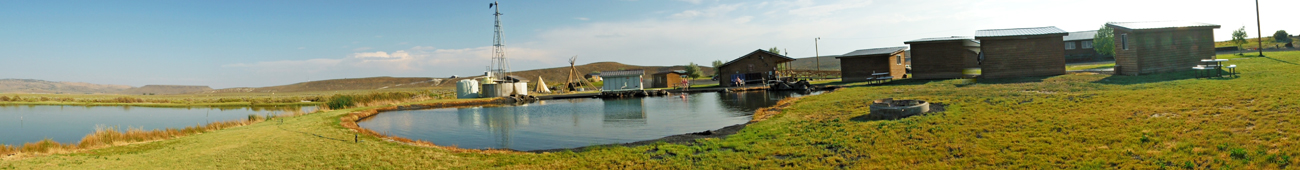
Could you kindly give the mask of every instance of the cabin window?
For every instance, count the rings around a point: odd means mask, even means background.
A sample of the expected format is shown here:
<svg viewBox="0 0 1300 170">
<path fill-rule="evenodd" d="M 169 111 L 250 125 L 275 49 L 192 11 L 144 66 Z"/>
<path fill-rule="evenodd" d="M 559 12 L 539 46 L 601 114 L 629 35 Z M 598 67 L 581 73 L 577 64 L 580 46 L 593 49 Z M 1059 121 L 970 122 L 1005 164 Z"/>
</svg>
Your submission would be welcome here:
<svg viewBox="0 0 1300 170">
<path fill-rule="evenodd" d="M 902 55 L 896 55 L 896 60 L 897 65 L 902 65 L 903 63 Z"/>
<path fill-rule="evenodd" d="M 1081 44 L 1082 48 L 1085 49 L 1089 49 L 1093 48 L 1092 45 L 1093 44 L 1092 41 L 1082 41 Z"/>
<path fill-rule="evenodd" d="M 1076 46 L 1075 45 L 1076 42 L 1066 42 L 1064 43 L 1065 45 L 1065 49 L 1067 50 L 1071 50 L 1075 49 Z"/>
<path fill-rule="evenodd" d="M 1129 49 L 1127 43 L 1127 34 L 1121 34 L 1121 45 L 1123 50 L 1127 50 Z"/>
</svg>

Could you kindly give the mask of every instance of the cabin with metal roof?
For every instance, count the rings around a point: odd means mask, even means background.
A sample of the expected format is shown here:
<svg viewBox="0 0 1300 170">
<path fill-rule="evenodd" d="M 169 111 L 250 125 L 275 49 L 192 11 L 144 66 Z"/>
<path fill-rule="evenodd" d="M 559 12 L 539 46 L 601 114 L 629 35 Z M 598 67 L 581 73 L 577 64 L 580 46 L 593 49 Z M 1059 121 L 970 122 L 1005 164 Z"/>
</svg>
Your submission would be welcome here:
<svg viewBox="0 0 1300 170">
<path fill-rule="evenodd" d="M 903 42 L 910 46 L 911 70 L 912 78 L 917 79 L 940 79 L 963 78 L 963 69 L 975 68 L 979 68 L 978 55 L 980 52 L 980 43 L 972 37 L 966 36 L 952 36 L 948 37 L 924 38 Z"/>
<path fill-rule="evenodd" d="M 1215 56 L 1213 36 L 1213 30 L 1220 28 L 1220 25 L 1196 22 L 1178 21 L 1161 21 L 1157 22 L 1110 22 L 1105 25 L 1114 30 L 1115 57 L 1116 63 L 1115 74 L 1132 75 L 1189 70 L 1199 64 L 1201 59 L 1211 59 Z"/>
<path fill-rule="evenodd" d="M 651 88 L 673 88 L 682 86 L 682 80 L 686 79 L 686 75 L 687 75 L 685 70 L 672 70 L 670 71 L 665 71 L 651 74 Z"/>
<path fill-rule="evenodd" d="M 868 81 L 882 78 L 891 79 L 899 79 L 904 78 L 906 71 L 904 54 L 907 47 L 903 46 L 900 47 L 891 47 L 856 50 L 834 58 L 840 59 L 842 81 L 847 82 L 853 82 Z"/>
<path fill-rule="evenodd" d="M 628 91 L 633 90 L 643 90 L 643 79 L 644 70 L 622 70 L 620 71 L 602 71 L 600 75 L 604 80 L 601 91 L 606 92 Z"/>
<path fill-rule="evenodd" d="M 1086 31 L 1070 32 L 1065 36 L 1063 37 L 1066 61 L 1067 63 L 1078 62 L 1085 62 L 1107 60 L 1111 59 L 1110 56 L 1104 56 L 1096 52 L 1092 45 L 1093 45 L 1093 40 L 1098 31 L 1096 30 Z"/>
<path fill-rule="evenodd" d="M 1065 73 L 1064 41 L 1062 37 L 1069 33 L 1053 26 L 1044 27 L 999 29 L 978 30 L 973 38 L 980 42 L 980 47 L 984 58 L 980 61 L 981 77 L 988 78 L 1007 78 L 1060 75 Z"/>
<path fill-rule="evenodd" d="M 778 75 L 778 66 L 795 60 L 796 59 L 764 50 L 759 49 L 718 66 L 718 81 L 721 86 L 734 86 L 738 85 L 737 80 L 747 83 L 762 83 L 763 80 L 775 79 Z"/>
</svg>

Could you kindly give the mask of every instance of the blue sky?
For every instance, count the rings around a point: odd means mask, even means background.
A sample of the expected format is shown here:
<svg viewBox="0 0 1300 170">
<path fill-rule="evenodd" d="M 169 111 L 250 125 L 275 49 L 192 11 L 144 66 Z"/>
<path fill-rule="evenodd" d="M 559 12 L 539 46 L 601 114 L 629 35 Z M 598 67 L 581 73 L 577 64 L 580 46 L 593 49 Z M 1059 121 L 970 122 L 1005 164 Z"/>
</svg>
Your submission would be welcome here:
<svg viewBox="0 0 1300 170">
<path fill-rule="evenodd" d="M 408 77 L 439 77 L 481 74 L 489 63 L 492 35 L 492 10 L 486 6 L 492 1 L 459 0 L 449 1 L 0 1 L 0 78 L 21 78 L 140 86 L 150 84 L 207 85 L 217 88 L 273 86 L 313 80 L 383 76 Z M 1252 2 L 1188 1 L 1146 1 L 1142 0 L 1098 1 L 987 0 L 983 1 L 940 0 L 927 1 L 843 0 L 820 1 L 804 0 L 740 1 L 720 0 L 615 0 L 607 1 L 501 1 L 509 57 L 515 70 L 566 66 L 568 57 L 578 56 L 579 63 L 613 61 L 636 65 L 683 65 L 690 62 L 706 64 L 714 60 L 729 60 L 759 48 L 782 47 L 793 57 L 814 57 L 813 38 L 821 37 L 820 54 L 842 54 L 856 49 L 897 46 L 910 39 L 971 34 L 980 29 L 1056 26 L 1068 31 L 1093 30 L 1108 21 L 1141 21 L 1184 20 L 1224 25 L 1215 32 L 1217 40 L 1227 40 L 1231 31 L 1246 25 L 1252 37 L 1256 35 Z M 1292 1 L 1262 0 L 1265 35 L 1282 28 L 1300 32 L 1300 25 L 1282 21 L 1296 13 L 1284 11 L 1284 7 L 1300 5 Z"/>
</svg>

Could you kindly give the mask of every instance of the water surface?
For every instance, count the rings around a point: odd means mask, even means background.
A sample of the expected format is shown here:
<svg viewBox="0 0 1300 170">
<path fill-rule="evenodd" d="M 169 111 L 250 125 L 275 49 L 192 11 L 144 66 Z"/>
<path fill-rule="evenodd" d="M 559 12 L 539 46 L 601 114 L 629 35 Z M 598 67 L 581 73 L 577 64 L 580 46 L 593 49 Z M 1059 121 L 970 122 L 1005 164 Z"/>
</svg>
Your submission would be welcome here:
<svg viewBox="0 0 1300 170">
<path fill-rule="evenodd" d="M 129 128 L 138 128 L 146 130 L 173 128 L 181 128 L 218 121 L 225 121 L 247 119 L 249 114 L 266 115 L 273 115 L 284 113 L 288 110 L 298 110 L 309 111 L 314 110 L 314 106 L 303 107 L 297 106 L 239 107 L 145 107 L 119 106 L 68 106 L 46 105 L 0 105 L 0 144 L 16 145 L 30 142 L 34 142 L 49 138 L 61 143 L 75 143 L 94 131 L 97 126 L 116 126 L 120 131 Z"/>
<path fill-rule="evenodd" d="M 532 150 L 573 148 L 594 145 L 623 143 L 655 139 L 672 135 L 718 129 L 726 126 L 747 123 L 755 109 L 774 105 L 778 101 L 788 97 L 806 95 L 792 92 L 744 92 L 740 93 L 703 93 L 689 94 L 684 98 L 678 96 L 614 99 L 576 99 L 546 100 L 541 102 L 518 106 L 450 108 L 385 112 L 359 122 L 360 126 L 378 132 L 412 139 L 428 141 L 441 145 L 478 149 L 495 148 L 506 148 L 518 150 Z"/>
</svg>

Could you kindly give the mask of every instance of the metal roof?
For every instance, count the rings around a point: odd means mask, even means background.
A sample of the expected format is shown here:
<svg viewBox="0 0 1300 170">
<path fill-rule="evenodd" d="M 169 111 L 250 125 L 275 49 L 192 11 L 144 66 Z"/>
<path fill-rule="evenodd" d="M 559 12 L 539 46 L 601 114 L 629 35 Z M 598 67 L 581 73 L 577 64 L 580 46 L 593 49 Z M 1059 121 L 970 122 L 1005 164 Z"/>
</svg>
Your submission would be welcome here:
<svg viewBox="0 0 1300 170">
<path fill-rule="evenodd" d="M 1118 27 L 1123 29 L 1136 30 L 1162 29 L 1171 28 L 1181 28 L 1202 27 L 1220 28 L 1220 25 L 1206 23 L 1183 21 L 1149 21 L 1147 22 L 1109 22 L 1105 25 L 1110 26 Z"/>
<path fill-rule="evenodd" d="M 903 42 L 906 44 L 928 42 L 950 41 L 955 41 L 966 40 L 973 41 L 977 43 L 978 43 L 978 41 L 969 36 L 953 36 L 949 37 L 942 37 L 924 38 L 913 40 Z"/>
<path fill-rule="evenodd" d="M 1070 32 L 1065 36 L 1063 37 L 1063 41 L 1089 40 L 1094 39 L 1095 36 L 1097 32 L 1097 30 L 1091 30 L 1093 31 L 1088 31 Z"/>
<path fill-rule="evenodd" d="M 1049 26 L 1047 27 L 1019 28 L 1002 29 L 998 29 L 978 30 L 975 34 L 975 38 L 1007 37 L 1016 36 L 1028 36 L 1041 35 L 1064 34 L 1068 34 L 1065 31 L 1053 26 Z"/>
<path fill-rule="evenodd" d="M 684 74 L 687 72 L 684 70 L 671 70 L 669 71 L 663 71 L 655 73 L 654 73 L 655 75 L 662 74 L 673 73 L 680 74 Z"/>
<path fill-rule="evenodd" d="M 765 50 L 761 49 L 757 49 L 757 50 L 727 62 L 721 65 L 717 66 L 719 68 L 724 67 L 742 59 L 746 56 L 748 56 L 757 53 L 764 53 L 775 56 L 780 60 L 785 60 L 783 61 L 775 61 L 778 63 L 782 63 L 797 60 L 793 58 L 792 58 Z"/>
<path fill-rule="evenodd" d="M 856 57 L 860 56 L 881 55 L 887 55 L 907 49 L 909 47 L 903 46 L 898 47 L 890 47 L 880 48 L 864 49 L 856 50 L 852 52 L 844 54 L 836 58 Z"/>
<path fill-rule="evenodd" d="M 612 77 L 631 76 L 637 76 L 642 75 L 644 74 L 644 70 L 625 70 L 621 71 L 602 71 L 600 74 L 601 77 Z"/>
</svg>

